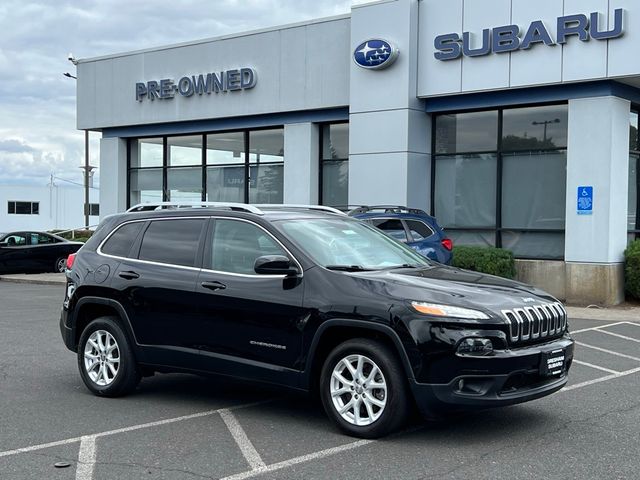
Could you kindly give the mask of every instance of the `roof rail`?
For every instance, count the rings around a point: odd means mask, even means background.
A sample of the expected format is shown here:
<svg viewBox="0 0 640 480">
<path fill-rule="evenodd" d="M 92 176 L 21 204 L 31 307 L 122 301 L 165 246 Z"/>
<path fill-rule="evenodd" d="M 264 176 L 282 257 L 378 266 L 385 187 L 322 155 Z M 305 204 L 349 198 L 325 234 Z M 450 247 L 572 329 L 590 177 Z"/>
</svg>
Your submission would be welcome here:
<svg viewBox="0 0 640 480">
<path fill-rule="evenodd" d="M 424 214 L 428 214 L 423 210 L 414 208 L 410 208 L 405 206 L 393 205 L 375 205 L 369 206 L 365 205 L 361 205 L 353 209 L 348 212 L 349 215 L 354 215 L 358 214 L 365 213 L 376 210 L 382 210 L 386 213 L 403 213 Z"/>
<path fill-rule="evenodd" d="M 267 209 L 290 208 L 323 211 L 342 215 L 346 215 L 346 213 L 333 207 L 321 205 L 315 205 L 293 204 L 256 204 L 255 207 Z"/>
<path fill-rule="evenodd" d="M 186 202 L 155 202 L 138 204 L 128 209 L 127 212 L 138 212 L 151 211 L 165 209 L 196 208 L 211 208 L 226 209 L 251 213 L 263 216 L 264 212 L 255 206 L 246 204 L 238 203 L 216 202 L 194 202 L 188 201 Z"/>
</svg>

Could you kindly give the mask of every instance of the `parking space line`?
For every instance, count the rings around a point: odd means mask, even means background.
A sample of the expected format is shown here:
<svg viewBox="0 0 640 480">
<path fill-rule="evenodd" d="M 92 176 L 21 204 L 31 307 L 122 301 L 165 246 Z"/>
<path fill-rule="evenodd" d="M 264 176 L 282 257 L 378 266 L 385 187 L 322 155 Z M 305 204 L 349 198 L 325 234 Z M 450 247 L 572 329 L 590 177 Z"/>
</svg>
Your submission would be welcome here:
<svg viewBox="0 0 640 480">
<path fill-rule="evenodd" d="M 225 477 L 220 480 L 242 480 L 256 476 L 264 473 L 268 473 L 272 472 L 295 465 L 313 460 L 322 458 L 343 452 L 369 444 L 374 442 L 374 440 L 363 439 L 343 445 L 300 456 L 273 464 L 266 466 L 259 470 L 249 471 L 240 473 Z"/>
<path fill-rule="evenodd" d="M 97 438 L 100 437 L 123 433 L 156 426 L 164 425 L 173 423 L 216 414 L 223 410 L 233 410 L 252 407 L 273 401 L 274 400 L 264 400 L 235 406 L 206 411 L 142 424 L 96 433 L 91 435 Z M 62 440 L 29 446 L 11 450 L 0 452 L 0 458 L 7 456 L 34 451 L 64 445 L 81 441 L 84 436 L 80 436 Z"/>
<path fill-rule="evenodd" d="M 599 347 L 587 344 L 580 342 L 575 342 L 576 344 L 577 345 L 588 348 L 600 351 L 616 356 L 633 360 L 639 362 L 640 362 L 640 358 L 631 356 L 617 352 L 609 350 Z"/>
<path fill-rule="evenodd" d="M 81 441 L 81 437 L 75 437 L 68 439 L 45 443 L 16 449 L 0 452 L 0 458 L 3 457 L 23 453 L 59 446 L 65 445 Z"/>
<path fill-rule="evenodd" d="M 587 367 L 599 370 L 609 373 L 613 374 L 617 374 L 621 373 L 621 372 L 603 367 L 589 363 L 574 359 L 572 363 L 582 365 Z"/>
<path fill-rule="evenodd" d="M 640 343 L 640 339 L 638 339 L 619 334 L 614 332 L 610 332 L 605 330 L 598 330 L 598 332 L 619 338 L 638 343 Z"/>
<path fill-rule="evenodd" d="M 81 440 L 76 472 L 76 480 L 90 480 L 92 479 L 96 461 L 96 435 L 90 435 L 88 436 L 83 436 Z"/>
<path fill-rule="evenodd" d="M 219 413 L 245 458 L 253 471 L 263 471 L 266 466 L 260 455 L 257 451 L 244 430 L 234 415 L 228 409 L 222 409 Z"/>
<path fill-rule="evenodd" d="M 618 373 L 609 375 L 595 379 L 586 381 L 563 388 L 560 392 L 565 392 L 595 384 L 618 378 L 640 372 L 640 367 L 638 367 L 633 369 Z"/>
<path fill-rule="evenodd" d="M 599 330 L 604 328 L 618 325 L 627 323 L 629 322 L 622 321 L 620 322 L 610 323 L 605 325 L 601 325 L 594 327 L 587 328 L 576 330 L 571 330 L 570 333 L 572 334 L 576 334 L 590 331 Z"/>
</svg>

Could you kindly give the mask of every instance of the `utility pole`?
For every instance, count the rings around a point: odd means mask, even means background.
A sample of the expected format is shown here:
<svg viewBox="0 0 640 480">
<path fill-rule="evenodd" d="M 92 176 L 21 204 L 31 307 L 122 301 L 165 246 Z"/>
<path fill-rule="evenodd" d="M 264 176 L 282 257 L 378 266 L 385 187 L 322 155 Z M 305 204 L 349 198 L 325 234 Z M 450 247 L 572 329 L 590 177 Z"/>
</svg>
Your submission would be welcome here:
<svg viewBox="0 0 640 480">
<path fill-rule="evenodd" d="M 79 167 L 84 170 L 84 206 L 85 228 L 89 228 L 90 204 L 90 197 L 89 193 L 90 185 L 91 171 L 97 167 L 90 166 L 89 157 L 89 130 L 84 130 L 84 136 L 85 158 L 84 166 Z M 67 59 L 75 66 L 77 66 L 78 62 L 70 52 Z M 77 80 L 77 77 L 67 72 L 62 73 L 65 77 Z"/>
<path fill-rule="evenodd" d="M 555 118 L 557 119 L 543 121 L 539 122 L 535 121 L 532 122 L 532 125 L 536 126 L 539 125 L 544 125 L 543 138 L 543 143 L 546 143 L 547 139 L 547 129 L 549 124 L 560 123 L 560 118 Z"/>
</svg>

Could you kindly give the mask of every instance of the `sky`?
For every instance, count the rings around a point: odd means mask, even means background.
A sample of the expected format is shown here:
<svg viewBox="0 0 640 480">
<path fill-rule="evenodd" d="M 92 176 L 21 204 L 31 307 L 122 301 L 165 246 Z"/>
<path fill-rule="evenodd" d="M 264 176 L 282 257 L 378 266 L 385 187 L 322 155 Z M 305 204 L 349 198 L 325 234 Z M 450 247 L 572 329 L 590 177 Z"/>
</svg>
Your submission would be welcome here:
<svg viewBox="0 0 640 480">
<path fill-rule="evenodd" d="M 75 80 L 62 75 L 65 71 L 75 75 L 75 68 L 67 59 L 69 52 L 79 59 L 229 34 L 327 16 L 348 13 L 352 3 L 364 3 L 360 0 L 159 0 L 152 2 L 137 0 L 40 0 L 0 0 L 0 184 L 48 185 L 52 174 L 56 185 L 83 184 L 82 170 L 78 167 L 84 164 L 84 133 L 76 128 Z M 99 132 L 90 132 L 90 164 L 99 166 Z M 99 183 L 99 169 L 96 178 L 96 187 Z"/>
</svg>

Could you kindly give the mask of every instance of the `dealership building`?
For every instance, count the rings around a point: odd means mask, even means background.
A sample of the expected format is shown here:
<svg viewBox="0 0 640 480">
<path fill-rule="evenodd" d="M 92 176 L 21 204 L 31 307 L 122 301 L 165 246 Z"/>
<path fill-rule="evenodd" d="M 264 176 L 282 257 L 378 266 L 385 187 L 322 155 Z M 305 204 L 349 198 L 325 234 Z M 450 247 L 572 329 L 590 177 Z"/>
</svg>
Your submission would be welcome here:
<svg viewBox="0 0 640 480">
<path fill-rule="evenodd" d="M 103 216 L 141 202 L 198 200 L 261 203 L 291 203 L 337 205 L 390 204 L 421 208 L 434 215 L 456 244 L 498 246 L 515 252 L 519 279 L 541 286 L 568 302 L 616 304 L 624 299 L 623 250 L 640 231 L 637 215 L 638 109 L 640 102 L 640 3 L 634 0 L 387 0 L 352 7 L 350 14 L 233 35 L 81 60 L 77 63 L 78 128 L 100 131 L 100 209 Z"/>
</svg>

